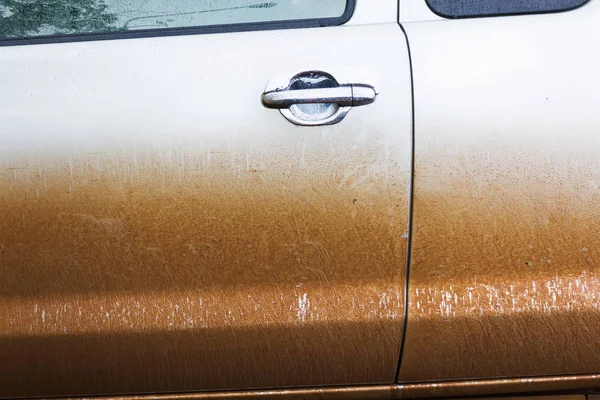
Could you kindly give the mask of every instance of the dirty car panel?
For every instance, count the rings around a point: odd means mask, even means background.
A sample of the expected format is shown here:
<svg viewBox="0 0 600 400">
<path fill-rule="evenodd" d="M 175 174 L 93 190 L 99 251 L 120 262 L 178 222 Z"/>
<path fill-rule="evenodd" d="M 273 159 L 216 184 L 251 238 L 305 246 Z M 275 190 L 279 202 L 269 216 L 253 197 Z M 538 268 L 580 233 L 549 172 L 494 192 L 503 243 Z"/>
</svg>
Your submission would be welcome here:
<svg viewBox="0 0 600 400">
<path fill-rule="evenodd" d="M 598 266 L 600 199 L 598 175 L 600 142 L 597 106 L 600 100 L 600 86 L 596 77 L 600 62 L 597 51 L 590 51 L 600 36 L 597 21 L 600 16 L 600 2 L 593 1 L 576 10 L 558 14 L 436 22 L 428 24 L 405 24 L 413 57 L 415 92 L 415 170 L 414 211 L 407 333 L 399 382 L 407 382 L 585 374 L 600 372 L 600 320 Z"/>
<path fill-rule="evenodd" d="M 394 382 L 403 328 L 411 145 L 411 107 L 409 66 L 405 38 L 396 23 L 378 25 L 241 33 L 5 47 L 0 49 L 0 127 L 0 266 L 3 278 L 0 293 L 0 397 L 66 396 L 377 383 Z M 316 69 L 380 84 L 381 94 L 369 108 L 353 109 L 341 124 L 315 128 L 298 128 L 259 102 L 266 83 L 276 74 Z M 396 45 L 391 53 L 381 38 Z"/>
</svg>

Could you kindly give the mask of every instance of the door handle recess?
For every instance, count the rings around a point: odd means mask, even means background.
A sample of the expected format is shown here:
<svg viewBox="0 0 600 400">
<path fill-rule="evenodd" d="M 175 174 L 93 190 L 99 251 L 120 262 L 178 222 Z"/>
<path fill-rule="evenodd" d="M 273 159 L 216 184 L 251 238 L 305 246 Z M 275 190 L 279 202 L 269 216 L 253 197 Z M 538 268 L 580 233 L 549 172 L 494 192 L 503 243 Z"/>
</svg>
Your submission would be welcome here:
<svg viewBox="0 0 600 400">
<path fill-rule="evenodd" d="M 330 74 L 320 71 L 308 71 L 296 75 L 287 81 L 289 83 L 277 86 L 273 81 L 269 83 L 261 98 L 262 103 L 266 108 L 279 109 L 282 115 L 291 122 L 297 125 L 308 126 L 315 126 L 339 123 L 347 114 L 352 107 L 367 105 L 374 102 L 378 94 L 373 86 L 366 84 L 339 84 Z"/>
</svg>

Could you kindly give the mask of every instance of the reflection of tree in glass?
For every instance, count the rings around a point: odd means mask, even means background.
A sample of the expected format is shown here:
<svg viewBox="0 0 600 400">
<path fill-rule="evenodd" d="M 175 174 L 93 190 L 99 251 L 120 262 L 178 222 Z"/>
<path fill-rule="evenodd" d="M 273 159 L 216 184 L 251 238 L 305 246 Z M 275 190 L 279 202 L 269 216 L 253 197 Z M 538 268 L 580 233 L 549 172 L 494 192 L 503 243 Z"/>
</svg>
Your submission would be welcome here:
<svg viewBox="0 0 600 400">
<path fill-rule="evenodd" d="M 100 32 L 114 30 L 113 24 L 117 21 L 115 15 L 107 11 L 107 6 L 103 0 L 0 0 L 0 37 L 21 37 L 43 35 L 66 34 Z"/>
</svg>

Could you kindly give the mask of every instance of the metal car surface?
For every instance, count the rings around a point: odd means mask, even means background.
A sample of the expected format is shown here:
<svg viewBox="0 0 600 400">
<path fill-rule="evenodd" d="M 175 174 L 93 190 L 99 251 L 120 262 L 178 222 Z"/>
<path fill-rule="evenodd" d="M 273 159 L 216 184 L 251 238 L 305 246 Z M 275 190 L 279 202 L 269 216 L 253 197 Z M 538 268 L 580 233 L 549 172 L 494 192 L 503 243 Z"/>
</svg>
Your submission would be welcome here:
<svg viewBox="0 0 600 400">
<path fill-rule="evenodd" d="M 23 44 L 0 47 L 0 210 L 0 262 L 2 281 L 0 306 L 0 397 L 75 396 L 389 383 L 395 380 L 403 326 L 411 146 L 411 96 L 407 42 L 396 20 L 395 1 L 359 5 L 351 21 L 345 26 L 59 43 Z M 371 106 L 353 109 L 338 126 L 297 127 L 260 103 L 267 82 L 280 74 L 325 71 L 341 82 L 364 83 L 385 87 Z"/>
<path fill-rule="evenodd" d="M 595 110 L 600 99 L 600 82 L 593 75 L 600 66 L 599 52 L 592 50 L 599 39 L 600 2 L 594 0 L 575 10 L 554 14 L 404 23 L 411 47 L 415 93 L 415 185 L 407 333 L 399 380 L 403 382 L 518 377 L 542 377 L 597 373 L 600 369 L 600 339 L 597 333 L 600 321 L 597 250 L 599 243 L 599 118 Z"/>
<path fill-rule="evenodd" d="M 142 6 L 147 14 L 121 14 L 115 21 L 131 31 L 0 39 L 0 398 L 89 398 L 123 400 L 326 399 L 478 398 L 483 397 L 583 400 L 600 387 L 600 293 L 598 289 L 600 130 L 600 81 L 595 77 L 600 69 L 600 0 L 552 13 L 455 19 L 437 16 L 425 0 L 352 0 L 339 18 L 330 2 L 320 10 L 295 1 L 253 2 L 230 0 L 219 3 L 268 15 L 304 9 L 298 19 L 253 23 L 248 14 L 169 14 L 160 7 L 186 7 L 188 3 L 149 1 Z"/>
</svg>

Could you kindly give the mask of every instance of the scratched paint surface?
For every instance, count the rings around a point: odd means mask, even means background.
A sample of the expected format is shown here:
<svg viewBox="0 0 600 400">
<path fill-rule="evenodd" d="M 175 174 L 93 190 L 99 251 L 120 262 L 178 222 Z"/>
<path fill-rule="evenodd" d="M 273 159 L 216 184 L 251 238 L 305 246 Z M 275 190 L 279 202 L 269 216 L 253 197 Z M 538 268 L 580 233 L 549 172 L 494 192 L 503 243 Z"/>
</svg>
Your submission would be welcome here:
<svg viewBox="0 0 600 400">
<path fill-rule="evenodd" d="M 402 328 L 404 269 L 406 257 L 407 196 L 408 173 L 396 159 L 406 150 L 394 148 L 384 137 L 362 137 L 367 146 L 358 146 L 342 134 L 325 135 L 315 134 L 279 139 L 284 145 L 250 150 L 239 144 L 207 147 L 183 146 L 96 147 L 91 150 L 4 154 L 0 170 L 0 260 L 3 278 L 0 290 L 0 396 L 61 395 L 169 391 L 379 382 L 393 380 Z"/>
</svg>

